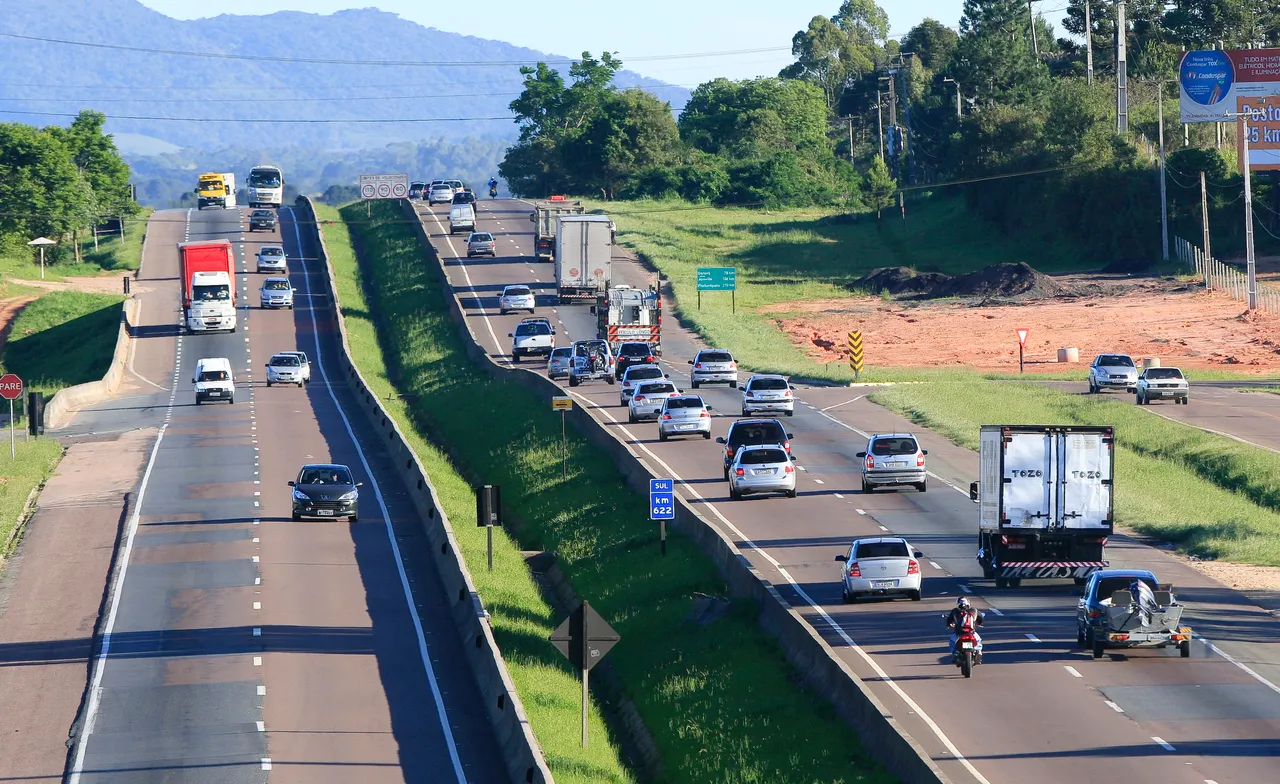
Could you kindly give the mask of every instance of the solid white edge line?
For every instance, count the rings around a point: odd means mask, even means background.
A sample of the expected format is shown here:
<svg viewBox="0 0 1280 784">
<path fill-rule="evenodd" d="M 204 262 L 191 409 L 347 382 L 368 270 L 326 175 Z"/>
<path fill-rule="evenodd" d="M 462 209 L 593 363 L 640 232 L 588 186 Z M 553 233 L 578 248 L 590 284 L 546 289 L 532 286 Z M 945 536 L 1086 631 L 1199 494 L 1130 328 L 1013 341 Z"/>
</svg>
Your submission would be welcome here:
<svg viewBox="0 0 1280 784">
<path fill-rule="evenodd" d="M 510 362 L 506 355 L 501 353 L 503 344 L 498 340 L 486 308 L 478 305 L 481 314 L 494 345 L 495 349 L 498 353 L 497 360 L 503 364 L 510 366 Z M 451 234 L 444 234 L 444 238 L 455 261 L 463 262 L 459 264 L 463 272 L 469 291 L 479 301 L 479 296 L 470 278 L 466 263 L 458 256 Z M 443 234 L 444 227 L 436 213 L 430 211 L 433 220 Z"/>
<path fill-rule="evenodd" d="M 1083 677 L 1081 673 L 1073 667 L 1069 665 L 1064 665 L 1064 669 L 1071 675 L 1076 678 L 1081 678 Z"/>
<path fill-rule="evenodd" d="M 441 727 L 458 784 L 467 784 L 448 716 L 430 657 L 421 622 L 416 611 L 416 606 L 387 506 L 376 477 L 356 436 L 349 420 L 328 378 L 324 363 L 310 282 L 310 272 L 307 265 L 298 223 L 292 208 L 288 208 L 295 233 L 295 240 L 299 253 L 307 296 L 312 305 L 308 310 L 313 329 L 316 362 L 326 390 L 343 422 L 346 432 L 360 459 L 382 514 L 388 541 L 394 557 L 406 604 L 407 611 L 412 621 L 423 666 L 428 679 Z M 331 305 L 337 310 L 338 306 L 336 299 Z"/>
<path fill-rule="evenodd" d="M 785 568 L 767 552 L 757 545 L 730 521 L 692 485 L 681 477 L 638 438 L 631 434 L 626 425 L 615 419 L 607 409 L 578 392 L 570 390 L 570 395 L 578 397 L 583 403 L 583 408 L 599 410 L 623 432 L 632 442 L 666 470 L 668 476 L 683 486 L 689 495 L 702 502 L 702 506 L 711 512 L 733 532 L 744 546 L 758 553 L 772 565 L 810 609 L 816 612 L 824 621 L 866 664 L 872 668 L 880 680 L 893 690 L 909 709 L 925 723 L 956 761 L 960 763 L 980 784 L 991 784 L 968 759 L 964 757 L 936 723 L 852 638 L 819 604 L 815 602 Z"/>
</svg>

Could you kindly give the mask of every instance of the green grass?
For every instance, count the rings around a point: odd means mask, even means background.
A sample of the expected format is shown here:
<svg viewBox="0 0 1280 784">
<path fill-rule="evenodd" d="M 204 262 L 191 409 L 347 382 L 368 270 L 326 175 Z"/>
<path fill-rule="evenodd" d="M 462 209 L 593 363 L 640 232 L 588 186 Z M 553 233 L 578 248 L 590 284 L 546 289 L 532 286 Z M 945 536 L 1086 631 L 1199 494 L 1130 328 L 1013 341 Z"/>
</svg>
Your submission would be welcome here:
<svg viewBox="0 0 1280 784">
<path fill-rule="evenodd" d="M 52 473 L 63 453 L 62 446 L 52 438 L 39 438 L 27 442 L 19 432 L 16 442 L 16 460 L 0 456 L 0 559 L 7 557 L 16 541 L 10 544 L 10 539 L 22 513 L 31 491 L 45 481 Z"/>
<path fill-rule="evenodd" d="M 55 253 L 46 250 L 45 280 L 61 281 L 68 277 L 87 277 L 138 269 L 140 265 L 142 240 L 152 208 L 145 208 L 141 214 L 128 218 L 126 225 L 126 236 L 123 243 L 118 235 L 100 236 L 95 250 L 92 235 L 82 236 L 79 241 L 82 262 L 77 264 L 69 250 L 64 254 L 67 258 L 54 262 Z M 22 280 L 40 280 L 39 254 L 13 238 L 0 250 L 0 276 Z"/>
<path fill-rule="evenodd" d="M 14 321 L 0 358 L 4 371 L 18 374 L 29 389 L 51 393 L 57 389 L 103 378 L 112 360 L 118 334 L 122 296 L 68 291 L 53 291 L 26 305 Z"/>
<path fill-rule="evenodd" d="M 1116 521 L 1123 526 L 1176 543 L 1187 553 L 1236 562 L 1280 567 L 1280 455 L 1148 414 L 1127 401 L 1074 395 L 1035 384 L 979 382 L 961 382 L 894 386 L 872 393 L 870 399 L 968 448 L 977 449 L 979 426 L 997 419 L 999 424 L 1081 424 L 1114 426 L 1117 440 Z"/>
<path fill-rule="evenodd" d="M 886 782 L 892 780 L 871 761 L 855 735 L 820 697 L 803 689 L 776 644 L 759 629 L 754 604 L 737 600 L 725 617 L 703 628 L 685 620 L 695 593 L 725 595 L 728 590 L 705 554 L 683 537 L 670 537 L 667 558 L 659 558 L 657 536 L 643 499 L 624 485 L 611 459 L 570 430 L 568 481 L 560 476 L 560 421 L 539 398 L 518 385 L 495 382 L 470 363 L 449 313 L 438 275 L 394 204 L 375 203 L 372 223 L 358 204 L 344 208 L 367 265 L 364 285 L 340 223 L 324 226 L 355 356 L 375 390 L 405 429 L 438 490 L 492 619 L 495 634 L 555 777 L 562 783 L 632 781 L 614 747 L 599 741 L 582 751 L 578 737 L 578 680 L 547 640 L 558 619 L 523 566 L 520 549 L 553 551 L 578 595 L 592 602 L 623 636 L 608 659 L 654 738 L 663 761 L 662 782 Z M 518 539 L 495 536 L 495 572 L 485 570 L 485 534 L 476 527 L 472 490 L 450 458 L 426 441 L 425 432 L 449 446 L 469 474 L 502 486 L 505 505 L 525 521 Z M 593 709 L 592 737 L 603 740 L 606 730 Z M 337 220 L 335 210 L 317 204 L 320 219 Z M 378 334 L 369 314 L 378 313 Z"/>
</svg>

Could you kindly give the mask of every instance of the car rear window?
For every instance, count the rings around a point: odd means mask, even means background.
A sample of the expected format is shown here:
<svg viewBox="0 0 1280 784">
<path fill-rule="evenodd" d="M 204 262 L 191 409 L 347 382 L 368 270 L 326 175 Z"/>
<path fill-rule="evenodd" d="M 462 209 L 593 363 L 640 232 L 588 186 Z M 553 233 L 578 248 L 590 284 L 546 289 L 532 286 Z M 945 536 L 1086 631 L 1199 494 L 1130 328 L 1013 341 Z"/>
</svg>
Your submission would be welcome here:
<svg viewBox="0 0 1280 784">
<path fill-rule="evenodd" d="M 909 556 L 906 544 L 901 541 L 889 541 L 887 542 L 865 542 L 857 544 L 855 559 L 894 557 L 904 558 Z"/>
<path fill-rule="evenodd" d="M 625 380 L 633 382 L 640 380 L 662 378 L 664 374 L 660 368 L 654 367 L 629 368 L 624 376 Z"/>
<path fill-rule="evenodd" d="M 1109 599 L 1114 592 L 1120 590 L 1129 590 L 1131 584 L 1136 578 L 1147 584 L 1154 591 L 1158 589 L 1155 582 L 1147 578 L 1129 577 L 1108 577 L 1100 580 L 1096 591 L 1096 597 L 1098 600 Z"/>
<path fill-rule="evenodd" d="M 736 424 L 732 428 L 727 443 L 732 446 L 739 446 L 753 444 L 782 444 L 786 439 L 785 432 L 779 423 L 772 422 L 768 423 Z"/>
<path fill-rule="evenodd" d="M 751 389 L 756 390 L 784 390 L 788 388 L 788 382 L 784 379 L 753 379 L 750 384 Z"/>
<path fill-rule="evenodd" d="M 739 462 L 743 464 L 766 464 L 786 462 L 788 459 L 785 452 L 779 449 L 752 449 L 744 452 L 741 457 Z"/>
<path fill-rule="evenodd" d="M 552 351 L 551 357 L 557 359 L 565 359 L 570 356 L 572 349 L 567 347 L 562 348 L 557 348 Z"/>
<path fill-rule="evenodd" d="M 730 353 L 724 352 L 709 351 L 700 353 L 698 359 L 700 362 L 711 363 L 725 363 L 733 361 Z"/>
<path fill-rule="evenodd" d="M 504 293 L 505 296 L 528 296 L 531 292 L 529 288 L 524 286 L 515 286 L 507 289 Z"/>
<path fill-rule="evenodd" d="M 1097 361 L 1098 366 L 1121 367 L 1133 367 L 1134 363 L 1130 357 L 1123 355 L 1101 355 Z"/>
<path fill-rule="evenodd" d="M 623 343 L 619 351 L 619 356 L 648 356 L 650 353 L 650 348 L 647 344 L 637 343 Z"/>
<path fill-rule="evenodd" d="M 678 397 L 674 398 L 669 398 L 666 404 L 667 409 L 688 408 L 695 408 L 700 409 L 704 407 L 704 403 L 700 397 Z"/>
<path fill-rule="evenodd" d="M 914 438 L 905 437 L 901 438 L 876 438 L 871 451 L 874 456 L 914 455 L 918 450 L 918 445 Z"/>
<path fill-rule="evenodd" d="M 1151 368 L 1146 371 L 1146 377 L 1149 379 L 1180 379 L 1183 377 L 1179 369 L 1173 368 Z"/>
<path fill-rule="evenodd" d="M 485 233 L 479 233 L 472 235 L 471 240 L 474 242 L 489 242 L 493 241 L 492 235 Z"/>
<path fill-rule="evenodd" d="M 515 334 L 522 337 L 526 336 L 545 335 L 551 334 L 551 330 L 547 324 L 543 323 L 522 323 L 517 326 Z"/>
<path fill-rule="evenodd" d="M 672 393 L 676 391 L 674 385 L 669 383 L 649 383 L 641 385 L 638 389 L 638 393 L 647 395 L 654 394 Z"/>
</svg>

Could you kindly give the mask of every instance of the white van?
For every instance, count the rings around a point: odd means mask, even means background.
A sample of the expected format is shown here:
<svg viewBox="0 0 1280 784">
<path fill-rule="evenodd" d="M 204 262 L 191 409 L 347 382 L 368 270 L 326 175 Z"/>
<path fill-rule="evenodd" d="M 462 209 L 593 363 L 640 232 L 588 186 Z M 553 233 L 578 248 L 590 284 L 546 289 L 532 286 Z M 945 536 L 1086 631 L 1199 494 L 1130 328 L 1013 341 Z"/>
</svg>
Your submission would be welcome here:
<svg viewBox="0 0 1280 784">
<path fill-rule="evenodd" d="M 450 211 L 450 235 L 460 231 L 470 233 L 475 230 L 475 211 L 472 205 L 468 203 L 461 204 L 452 204 Z"/>
<path fill-rule="evenodd" d="M 207 401 L 220 401 L 225 399 L 229 404 L 234 404 L 234 379 L 230 361 L 225 358 L 203 358 L 198 360 L 193 381 L 195 388 L 196 404 Z"/>
</svg>

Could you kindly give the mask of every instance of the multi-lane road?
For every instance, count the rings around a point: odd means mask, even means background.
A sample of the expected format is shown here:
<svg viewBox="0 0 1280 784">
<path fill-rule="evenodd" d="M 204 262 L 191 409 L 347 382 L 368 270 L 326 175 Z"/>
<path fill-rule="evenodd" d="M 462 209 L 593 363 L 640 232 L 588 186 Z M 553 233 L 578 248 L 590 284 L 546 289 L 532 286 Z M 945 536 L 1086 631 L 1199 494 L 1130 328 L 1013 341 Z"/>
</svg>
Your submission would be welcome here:
<svg viewBox="0 0 1280 784">
<path fill-rule="evenodd" d="M 1153 568 L 1191 608 L 1187 619 L 1200 636 L 1188 661 L 1169 651 L 1136 652 L 1095 661 L 1074 642 L 1074 586 L 1068 581 L 1027 582 L 1020 589 L 996 590 L 975 562 L 976 512 L 963 489 L 977 473 L 976 456 L 926 432 L 918 434 L 930 452 L 931 486 L 926 494 L 909 491 L 861 495 L 858 452 L 868 432 L 911 429 L 911 424 L 866 401 L 859 390 L 801 389 L 795 417 L 783 419 L 801 467 L 798 499 L 754 498 L 731 503 L 721 476 L 720 447 L 700 439 L 658 443 L 654 424 L 627 425 L 616 387 L 593 381 L 573 390 L 577 400 L 670 477 L 693 507 L 734 533 L 740 548 L 829 642 L 954 781 L 1005 784 L 1107 780 L 1196 784 L 1271 781 L 1280 748 L 1280 623 L 1264 610 L 1159 551 L 1116 536 L 1107 553 L 1113 566 Z M 552 318 L 560 344 L 595 336 L 595 320 L 586 306 L 555 305 L 553 267 L 533 257 L 527 202 L 491 199 L 480 204 L 478 230 L 491 231 L 498 241 L 498 259 L 467 260 L 463 236 L 448 236 L 447 210 L 416 206 L 468 315 L 471 334 L 497 362 L 510 363 L 509 333 L 524 314 L 498 315 L 497 298 L 505 284 L 530 284 L 539 296 L 538 314 Z M 924 552 L 924 601 L 841 604 L 835 557 L 853 537 L 889 532 L 907 537 Z M 966 682 L 947 661 L 943 613 L 964 593 L 988 611 L 986 663 Z M 664 364 L 682 389 L 698 341 L 669 317 L 664 322 Z M 741 391 L 705 386 L 699 392 L 716 410 L 714 435 L 723 435 L 741 405 Z M 654 281 L 651 273 L 616 253 L 613 280 L 643 287 Z"/>
<path fill-rule="evenodd" d="M 90 681 L 69 760 L 70 782 L 103 782 L 504 782 L 506 775 L 413 508 L 344 380 L 331 370 L 337 354 L 317 252 L 286 206 L 277 232 L 246 232 L 246 210 L 161 211 L 151 219 L 138 287 L 142 304 L 130 368 L 137 382 L 132 393 L 80 413 L 61 436 L 72 438 L 142 427 L 158 428 L 112 572 L 101 653 L 91 662 Z M 234 333 L 182 335 L 178 293 L 178 242 L 221 238 L 234 242 L 240 293 L 240 328 Z M 363 483 L 359 522 L 291 521 L 289 480 L 307 462 L 344 462 Z M 297 297 L 295 310 L 263 311 L 257 305 L 261 276 L 252 267 L 258 246 L 284 244 Z M 237 372 L 235 403 L 195 405 L 191 375 L 201 357 L 227 357 Z M 314 381 L 305 388 L 264 385 L 264 365 L 275 351 L 298 349 L 311 355 Z"/>
</svg>

